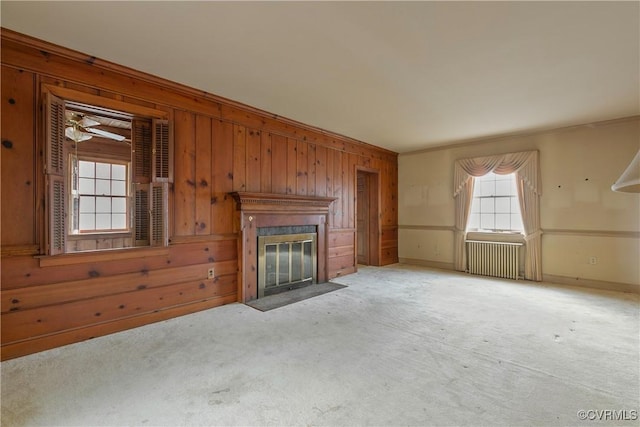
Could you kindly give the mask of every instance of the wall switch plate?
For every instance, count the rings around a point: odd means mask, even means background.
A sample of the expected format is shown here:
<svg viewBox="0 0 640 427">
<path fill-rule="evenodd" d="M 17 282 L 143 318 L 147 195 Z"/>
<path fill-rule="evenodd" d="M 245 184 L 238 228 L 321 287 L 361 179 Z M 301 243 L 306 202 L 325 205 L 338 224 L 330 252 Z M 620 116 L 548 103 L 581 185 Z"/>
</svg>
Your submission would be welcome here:
<svg viewBox="0 0 640 427">
<path fill-rule="evenodd" d="M 212 268 L 208 269 L 208 279 L 214 279 L 215 275 L 214 277 L 214 270 L 215 269 Z"/>
<path fill-rule="evenodd" d="M 596 265 L 597 263 L 597 257 L 593 256 L 589 258 L 589 264 L 592 265 Z"/>
</svg>

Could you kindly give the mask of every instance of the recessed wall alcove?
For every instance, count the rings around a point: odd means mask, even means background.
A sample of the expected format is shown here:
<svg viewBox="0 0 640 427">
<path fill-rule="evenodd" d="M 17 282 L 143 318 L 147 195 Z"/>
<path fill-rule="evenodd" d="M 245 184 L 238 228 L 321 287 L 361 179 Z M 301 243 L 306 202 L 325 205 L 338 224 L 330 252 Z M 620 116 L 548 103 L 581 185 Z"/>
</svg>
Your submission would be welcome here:
<svg viewBox="0 0 640 427">
<path fill-rule="evenodd" d="M 328 250 L 327 252 L 329 206 L 336 199 L 331 197 L 323 197 L 245 192 L 235 192 L 231 193 L 236 202 L 235 228 L 238 235 L 238 249 L 240 269 L 238 301 L 245 302 L 258 298 L 258 229 L 266 227 L 315 226 L 317 234 L 317 281 L 321 283 L 326 281 L 328 277 Z"/>
</svg>

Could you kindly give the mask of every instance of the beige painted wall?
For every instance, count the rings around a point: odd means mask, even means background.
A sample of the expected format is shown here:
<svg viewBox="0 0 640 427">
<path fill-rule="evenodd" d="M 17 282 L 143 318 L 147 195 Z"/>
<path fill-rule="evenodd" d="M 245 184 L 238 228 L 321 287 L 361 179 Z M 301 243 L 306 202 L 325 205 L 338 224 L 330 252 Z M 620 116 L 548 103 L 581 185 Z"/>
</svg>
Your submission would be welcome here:
<svg viewBox="0 0 640 427">
<path fill-rule="evenodd" d="M 451 229 L 454 225 L 453 164 L 456 159 L 536 149 L 540 151 L 540 164 L 542 180 L 541 223 L 543 230 L 543 272 L 547 279 L 578 284 L 604 286 L 614 283 L 640 286 L 640 194 L 615 193 L 610 188 L 640 148 L 640 116 L 623 120 L 598 123 L 520 136 L 493 138 L 451 147 L 399 155 L 399 256 L 402 261 L 451 267 L 453 262 L 453 233 Z M 597 265 L 589 264 L 590 257 L 597 257 Z"/>
</svg>

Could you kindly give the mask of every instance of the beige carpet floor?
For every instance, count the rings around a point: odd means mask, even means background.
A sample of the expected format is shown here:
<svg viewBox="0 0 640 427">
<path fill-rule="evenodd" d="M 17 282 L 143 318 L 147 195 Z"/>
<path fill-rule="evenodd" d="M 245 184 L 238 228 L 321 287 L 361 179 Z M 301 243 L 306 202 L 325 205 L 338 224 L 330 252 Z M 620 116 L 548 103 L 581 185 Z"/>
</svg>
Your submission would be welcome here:
<svg viewBox="0 0 640 427">
<path fill-rule="evenodd" d="M 526 282 L 491 279 L 412 266 L 398 265 L 382 268 L 361 267 L 359 273 L 338 279 L 346 288 L 263 313 L 238 303 L 2 363 L 2 426 L 178 426 L 201 425 L 292 425 L 298 426 L 347 425 L 493 426 L 638 425 L 638 421 L 610 421 L 604 411 L 617 411 L 610 416 L 632 418 L 639 408 L 639 312 L 638 295 Z"/>
</svg>

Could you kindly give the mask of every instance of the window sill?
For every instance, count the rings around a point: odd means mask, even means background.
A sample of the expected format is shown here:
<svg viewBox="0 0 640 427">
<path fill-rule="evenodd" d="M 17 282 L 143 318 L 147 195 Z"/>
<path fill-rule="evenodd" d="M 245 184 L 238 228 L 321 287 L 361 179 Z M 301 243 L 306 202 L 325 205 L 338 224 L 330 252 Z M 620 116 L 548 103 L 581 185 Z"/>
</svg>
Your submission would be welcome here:
<svg viewBox="0 0 640 427">
<path fill-rule="evenodd" d="M 123 231 L 116 231 L 114 232 L 93 232 L 87 233 L 69 234 L 66 239 L 72 241 L 78 240 L 95 239 L 110 238 L 108 239 L 119 238 L 132 237 L 132 231 L 121 232 Z"/>
<path fill-rule="evenodd" d="M 58 266 L 117 260 L 136 258 L 141 258 L 151 256 L 160 256 L 169 254 L 169 247 L 132 247 L 123 249 L 104 249 L 93 251 L 79 252 L 48 256 L 36 256 L 39 260 L 40 267 Z"/>
<path fill-rule="evenodd" d="M 524 235 L 520 232 L 499 232 L 477 231 L 469 231 L 467 233 L 466 240 L 487 241 L 495 242 L 518 243 L 524 243 Z"/>
</svg>

